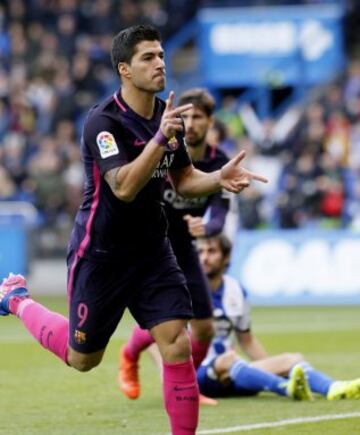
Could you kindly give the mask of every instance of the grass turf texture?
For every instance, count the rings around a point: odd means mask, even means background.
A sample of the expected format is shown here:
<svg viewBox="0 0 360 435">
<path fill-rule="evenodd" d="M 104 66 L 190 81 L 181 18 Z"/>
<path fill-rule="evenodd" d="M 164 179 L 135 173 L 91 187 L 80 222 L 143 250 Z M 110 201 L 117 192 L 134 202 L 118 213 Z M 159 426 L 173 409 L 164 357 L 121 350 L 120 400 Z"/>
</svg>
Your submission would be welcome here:
<svg viewBox="0 0 360 435">
<path fill-rule="evenodd" d="M 167 417 L 163 408 L 159 373 L 147 355 L 143 355 L 141 368 L 142 392 L 140 399 L 133 401 L 126 400 L 118 390 L 116 384 L 118 349 L 127 337 L 134 322 L 126 315 L 110 343 L 101 366 L 88 373 L 79 373 L 64 366 L 62 362 L 40 347 L 27 333 L 18 319 L 11 316 L 0 319 L 0 434 L 15 435 L 76 435 L 82 434 L 105 435 L 109 434 L 156 435 L 169 433 Z M 359 307 L 268 307 L 253 309 L 253 320 L 254 330 L 272 355 L 286 350 L 303 352 L 308 361 L 335 378 L 346 379 L 360 377 L 360 349 L 358 345 L 360 333 Z M 360 401 L 329 402 L 318 396 L 314 403 L 295 402 L 263 392 L 259 397 L 222 399 L 217 407 L 201 407 L 199 431 L 290 419 L 313 417 L 321 415 L 350 413 L 360 411 Z M 326 421 L 231 433 L 248 433 L 252 435 L 293 434 L 305 435 L 359 433 L 360 417 L 342 420 Z M 57 311 L 66 312 L 66 299 L 41 299 L 47 306 Z"/>
</svg>

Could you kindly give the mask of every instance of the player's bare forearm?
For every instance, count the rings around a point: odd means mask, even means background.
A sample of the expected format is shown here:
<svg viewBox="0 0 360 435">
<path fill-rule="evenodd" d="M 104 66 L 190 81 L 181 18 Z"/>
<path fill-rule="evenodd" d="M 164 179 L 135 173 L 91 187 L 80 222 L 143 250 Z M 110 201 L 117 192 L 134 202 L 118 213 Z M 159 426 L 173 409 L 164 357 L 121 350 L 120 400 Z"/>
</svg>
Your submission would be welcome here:
<svg viewBox="0 0 360 435">
<path fill-rule="evenodd" d="M 131 162 L 121 167 L 109 171 L 105 174 L 105 178 L 115 195 L 121 200 L 127 202 L 133 201 L 142 188 L 148 183 L 152 176 L 165 151 L 164 147 L 156 143 L 157 142 L 153 139 L 148 142 L 141 154 Z"/>
<path fill-rule="evenodd" d="M 245 150 L 241 152 L 224 165 L 220 170 L 209 173 L 205 173 L 196 169 L 191 165 L 185 168 L 171 172 L 171 177 L 176 190 L 179 194 L 185 197 L 194 197 L 212 194 L 218 191 L 222 188 L 232 193 L 239 194 L 245 188 L 249 186 L 252 180 L 259 181 L 265 183 L 269 181 L 266 178 L 258 174 L 252 172 L 240 166 L 240 162 L 245 158 Z"/>
<path fill-rule="evenodd" d="M 170 173 L 171 178 L 177 193 L 184 197 L 194 197 L 205 196 L 217 192 L 221 189 L 220 178 L 220 170 L 209 173 L 202 172 L 191 165 L 187 167 L 179 170 L 171 170 Z"/>
</svg>

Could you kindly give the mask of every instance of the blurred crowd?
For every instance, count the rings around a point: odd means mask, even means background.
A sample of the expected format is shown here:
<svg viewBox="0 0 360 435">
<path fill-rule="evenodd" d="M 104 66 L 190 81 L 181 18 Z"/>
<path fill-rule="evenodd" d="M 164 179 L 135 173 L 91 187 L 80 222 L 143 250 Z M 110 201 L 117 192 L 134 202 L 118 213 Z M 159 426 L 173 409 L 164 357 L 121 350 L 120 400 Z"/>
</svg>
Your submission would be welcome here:
<svg viewBox="0 0 360 435">
<path fill-rule="evenodd" d="M 79 141 L 83 121 L 88 108 L 103 96 L 113 92 L 118 87 L 118 80 L 113 73 L 109 56 L 112 37 L 122 28 L 139 23 L 154 24 L 160 31 L 165 39 L 178 30 L 195 12 L 198 2 L 190 0 L 58 0 L 9 0 L 0 2 L 0 201 L 29 201 L 39 210 L 40 235 L 46 244 L 62 244 L 54 236 L 54 229 L 58 235 L 64 230 L 64 240 L 81 198 L 83 178 L 79 152 Z"/>
<path fill-rule="evenodd" d="M 235 98 L 227 97 L 223 100 L 223 105 L 217 114 L 218 119 L 208 139 L 213 143 L 219 142 L 231 155 L 240 149 L 246 149 L 248 155 L 247 164 L 260 173 L 267 175 L 270 181 L 265 187 L 255 184 L 238 196 L 240 221 L 241 226 L 248 229 L 261 228 L 345 228 L 360 229 L 360 61 L 353 61 L 342 79 L 325 87 L 301 106 L 292 107 L 278 119 L 258 119 L 251 106 L 237 107 Z"/>
<path fill-rule="evenodd" d="M 81 200 L 83 184 L 83 175 L 79 151 L 79 141 L 84 117 L 89 107 L 103 96 L 112 93 L 119 84 L 111 68 L 109 53 L 112 36 L 120 29 L 136 23 L 150 23 L 159 28 L 165 40 L 193 16 L 200 2 L 189 0 L 10 0 L 0 2 L 0 201 L 25 201 L 34 205 L 39 212 L 39 233 L 45 247 L 65 243 L 72 220 Z M 239 223 L 244 228 L 260 228 L 264 227 L 295 228 L 317 226 L 360 227 L 360 66 L 355 61 L 342 81 L 332 85 L 305 107 L 290 111 L 279 120 L 271 119 L 259 120 L 251 107 L 237 107 L 235 98 L 225 97 L 217 113 L 217 120 L 209 136 L 209 141 L 216 146 L 222 146 L 230 154 L 241 148 L 248 149 L 248 163 L 255 169 L 268 175 L 271 182 L 264 188 L 255 185 L 239 196 Z"/>
</svg>

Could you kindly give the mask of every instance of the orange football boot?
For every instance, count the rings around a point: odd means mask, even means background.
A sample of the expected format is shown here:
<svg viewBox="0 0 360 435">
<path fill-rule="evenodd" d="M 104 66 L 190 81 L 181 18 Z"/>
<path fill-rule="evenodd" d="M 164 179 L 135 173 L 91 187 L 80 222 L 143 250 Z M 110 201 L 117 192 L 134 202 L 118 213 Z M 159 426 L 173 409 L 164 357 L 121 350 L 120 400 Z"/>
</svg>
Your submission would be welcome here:
<svg viewBox="0 0 360 435">
<path fill-rule="evenodd" d="M 128 357 L 126 353 L 125 348 L 123 348 L 120 353 L 119 358 L 119 366 L 118 383 L 120 391 L 128 398 L 134 400 L 138 398 L 140 394 L 139 372 L 138 362 L 132 360 Z"/>
</svg>

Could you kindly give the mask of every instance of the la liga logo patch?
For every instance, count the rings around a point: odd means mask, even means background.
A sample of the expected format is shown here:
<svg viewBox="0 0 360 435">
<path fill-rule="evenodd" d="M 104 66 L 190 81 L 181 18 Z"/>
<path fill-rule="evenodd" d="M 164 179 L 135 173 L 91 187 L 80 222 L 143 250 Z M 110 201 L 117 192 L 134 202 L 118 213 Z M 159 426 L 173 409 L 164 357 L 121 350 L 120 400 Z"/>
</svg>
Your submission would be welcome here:
<svg viewBox="0 0 360 435">
<path fill-rule="evenodd" d="M 170 138 L 167 145 L 170 150 L 175 151 L 178 147 L 179 145 L 177 140 L 175 136 L 174 136 Z"/>
<path fill-rule="evenodd" d="M 119 150 L 114 137 L 111 133 L 106 131 L 102 131 L 97 135 L 96 142 L 100 152 L 101 157 L 104 159 L 111 156 L 115 155 L 119 153 Z"/>
</svg>

